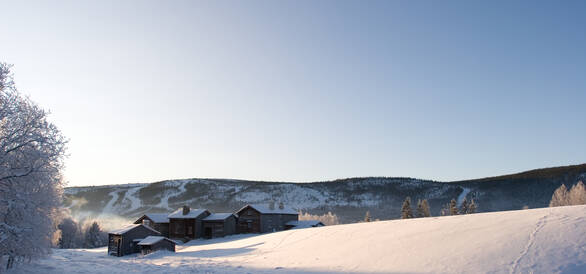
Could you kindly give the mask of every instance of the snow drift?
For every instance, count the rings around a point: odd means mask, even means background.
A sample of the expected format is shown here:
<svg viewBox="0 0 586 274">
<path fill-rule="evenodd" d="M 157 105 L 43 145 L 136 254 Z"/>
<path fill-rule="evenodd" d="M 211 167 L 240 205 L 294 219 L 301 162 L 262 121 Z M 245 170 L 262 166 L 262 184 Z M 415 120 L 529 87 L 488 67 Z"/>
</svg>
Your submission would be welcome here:
<svg viewBox="0 0 586 274">
<path fill-rule="evenodd" d="M 177 253 L 159 252 L 142 257 L 138 255 L 120 258 L 106 256 L 106 248 L 83 250 L 56 250 L 51 257 L 17 270 L 23 272 L 52 273 L 93 272 L 100 273 L 139 272 L 186 273 L 190 272 L 221 273 L 333 273 L 337 272 L 376 273 L 526 273 L 586 273 L 586 206 L 562 207 L 487 213 L 457 216 L 374 222 L 294 230 L 262 235 L 239 235 L 213 240 L 197 240 L 177 247 Z"/>
</svg>

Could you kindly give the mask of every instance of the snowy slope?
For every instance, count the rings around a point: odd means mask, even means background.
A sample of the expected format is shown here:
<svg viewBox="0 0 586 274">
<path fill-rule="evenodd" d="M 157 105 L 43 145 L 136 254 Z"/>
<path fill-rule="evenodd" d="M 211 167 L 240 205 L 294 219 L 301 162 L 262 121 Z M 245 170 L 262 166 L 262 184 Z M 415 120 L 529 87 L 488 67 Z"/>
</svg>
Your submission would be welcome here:
<svg viewBox="0 0 586 274">
<path fill-rule="evenodd" d="M 144 256 L 130 256 L 119 258 L 107 256 L 105 248 L 89 250 L 56 250 L 52 257 L 20 269 L 16 272 L 33 273 L 86 273 L 90 271 L 97 273 L 146 272 L 175 273 L 328 273 L 343 272 L 366 273 L 533 273 L 586 273 L 586 206 L 573 206 L 443 217 L 353 224 L 295 230 L 255 236 L 247 235 L 238 235 L 221 239 L 193 241 L 179 247 L 176 253 L 160 252 Z"/>
</svg>

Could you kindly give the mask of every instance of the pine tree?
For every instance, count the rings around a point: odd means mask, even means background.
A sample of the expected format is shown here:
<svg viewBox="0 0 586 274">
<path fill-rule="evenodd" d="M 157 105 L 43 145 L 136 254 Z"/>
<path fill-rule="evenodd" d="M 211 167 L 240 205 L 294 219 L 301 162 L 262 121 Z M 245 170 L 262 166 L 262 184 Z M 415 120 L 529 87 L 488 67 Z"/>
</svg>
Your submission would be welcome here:
<svg viewBox="0 0 586 274">
<path fill-rule="evenodd" d="M 413 218 L 413 215 L 411 207 L 411 202 L 410 197 L 407 197 L 404 202 L 402 206 L 401 214 L 401 218 L 404 219 Z"/>
<path fill-rule="evenodd" d="M 458 212 L 457 203 L 455 199 L 452 199 L 450 202 L 449 207 L 449 211 L 450 215 L 458 215 Z"/>
<path fill-rule="evenodd" d="M 425 198 L 422 202 L 423 216 L 426 217 L 431 217 L 430 208 L 427 200 Z"/>
<path fill-rule="evenodd" d="M 85 242 L 84 246 L 88 248 L 92 248 L 99 247 L 106 245 L 106 243 L 103 236 L 105 233 L 101 231 L 101 229 L 98 223 L 94 221 L 91 226 L 87 229 L 85 236 Z"/>
<path fill-rule="evenodd" d="M 468 203 L 466 198 L 463 198 L 462 202 L 460 206 L 460 214 L 467 214 L 468 212 Z"/>
<path fill-rule="evenodd" d="M 555 190 L 552 196 L 552 198 L 550 202 L 550 207 L 564 206 L 569 204 L 569 200 L 568 197 L 569 195 L 566 187 L 563 183 L 560 187 Z"/>
<path fill-rule="evenodd" d="M 59 248 L 65 248 L 63 249 L 71 248 L 75 248 L 79 247 L 77 240 L 79 236 L 78 225 L 73 219 L 69 218 L 64 218 L 58 227 L 61 231 L 61 236 L 59 240 Z"/>
<path fill-rule="evenodd" d="M 365 215 L 364 222 L 371 222 L 371 218 L 370 213 L 368 210 Z"/>
<path fill-rule="evenodd" d="M 425 217 L 424 213 L 423 204 L 421 200 L 418 200 L 417 204 L 417 208 L 416 210 L 418 219 L 419 218 Z"/>
<path fill-rule="evenodd" d="M 477 206 L 476 205 L 474 201 L 474 200 L 473 198 L 468 206 L 467 214 L 472 214 L 476 213 Z"/>
<path fill-rule="evenodd" d="M 582 181 L 580 181 L 575 185 L 573 186 L 569 192 L 568 197 L 568 204 L 571 205 L 582 205 L 586 204 L 586 189 Z"/>
</svg>

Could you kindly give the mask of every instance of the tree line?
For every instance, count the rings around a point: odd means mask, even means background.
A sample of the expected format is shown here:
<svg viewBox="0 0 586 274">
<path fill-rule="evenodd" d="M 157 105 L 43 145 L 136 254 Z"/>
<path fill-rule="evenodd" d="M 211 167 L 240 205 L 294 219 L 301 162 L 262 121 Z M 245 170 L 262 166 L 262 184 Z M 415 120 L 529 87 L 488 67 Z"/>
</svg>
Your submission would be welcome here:
<svg viewBox="0 0 586 274">
<path fill-rule="evenodd" d="M 400 218 L 403 219 L 418 218 L 431 217 L 431 211 L 429 203 L 427 199 L 419 200 L 417 201 L 417 205 L 414 212 L 411 205 L 411 197 L 406 197 L 402 205 L 400 213 Z M 456 199 L 452 199 L 450 202 L 443 206 L 440 212 L 441 216 L 462 215 L 467 214 L 471 214 L 476 213 L 477 209 L 477 205 L 472 198 L 469 203 L 465 197 L 458 207 Z M 373 221 L 369 211 L 367 211 L 364 218 L 363 222 L 368 222 Z"/>
<path fill-rule="evenodd" d="M 85 226 L 81 223 L 77 222 L 68 216 L 62 220 L 58 226 L 58 230 L 55 235 L 56 240 L 55 247 L 64 249 L 75 248 L 93 248 L 105 246 L 108 244 L 108 234 L 104 232 L 96 221 L 91 222 L 91 224 Z"/>
</svg>

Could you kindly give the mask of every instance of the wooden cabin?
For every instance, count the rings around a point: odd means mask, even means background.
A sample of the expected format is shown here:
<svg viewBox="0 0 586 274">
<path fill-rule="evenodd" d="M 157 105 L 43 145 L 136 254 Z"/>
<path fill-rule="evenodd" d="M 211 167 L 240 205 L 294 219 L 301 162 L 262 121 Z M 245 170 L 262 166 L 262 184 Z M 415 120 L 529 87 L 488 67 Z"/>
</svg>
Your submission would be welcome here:
<svg viewBox="0 0 586 274">
<path fill-rule="evenodd" d="M 247 205 L 236 212 L 238 218 L 237 221 L 237 229 L 239 233 L 262 233 L 286 230 L 286 223 L 292 221 L 298 221 L 298 212 L 290 208 L 285 207 L 282 203 L 277 207 L 270 205 Z"/>
<path fill-rule="evenodd" d="M 175 242 L 165 237 L 161 236 L 149 236 L 139 241 L 137 245 L 139 246 L 141 254 L 144 255 L 160 250 L 166 250 L 170 251 L 175 252 L 175 248 L 176 244 Z"/>
<path fill-rule="evenodd" d="M 138 239 L 143 239 L 149 236 L 160 236 L 161 234 L 157 231 L 150 227 L 140 224 L 133 224 L 120 229 L 109 232 L 108 254 L 114 256 L 122 256 L 138 252 L 137 241 L 134 241 Z"/>
<path fill-rule="evenodd" d="M 169 237 L 169 224 L 168 213 L 147 213 L 135 221 L 134 224 L 142 224 L 150 227 L 160 232 L 163 237 Z"/>
<path fill-rule="evenodd" d="M 192 239 L 199 238 L 203 236 L 203 226 L 202 220 L 211 214 L 207 209 L 192 209 L 186 206 L 178 209 L 172 213 L 168 215 L 169 221 L 169 238 Z"/>
<path fill-rule="evenodd" d="M 203 236 L 208 239 L 211 238 L 222 237 L 236 233 L 236 227 L 237 217 L 232 213 L 212 213 L 212 214 L 203 219 Z"/>
</svg>

